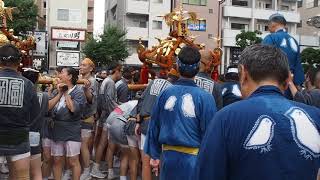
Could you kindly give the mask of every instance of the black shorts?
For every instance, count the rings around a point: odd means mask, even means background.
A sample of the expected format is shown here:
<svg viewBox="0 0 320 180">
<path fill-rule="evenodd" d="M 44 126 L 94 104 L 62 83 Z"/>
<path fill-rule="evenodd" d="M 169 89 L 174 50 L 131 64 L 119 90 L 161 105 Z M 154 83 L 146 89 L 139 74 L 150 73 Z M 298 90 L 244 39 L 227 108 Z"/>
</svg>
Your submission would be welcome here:
<svg viewBox="0 0 320 180">
<path fill-rule="evenodd" d="M 41 147 L 41 145 L 33 147 L 30 147 L 31 151 L 30 149 L 31 156 L 32 155 L 40 154 L 42 152 Z"/>
</svg>

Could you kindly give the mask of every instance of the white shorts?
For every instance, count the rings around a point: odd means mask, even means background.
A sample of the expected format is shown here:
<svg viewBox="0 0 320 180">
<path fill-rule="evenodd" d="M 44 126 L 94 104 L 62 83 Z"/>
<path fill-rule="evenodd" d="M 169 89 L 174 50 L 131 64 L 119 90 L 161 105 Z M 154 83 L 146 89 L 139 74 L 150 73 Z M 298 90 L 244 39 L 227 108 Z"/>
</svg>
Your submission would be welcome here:
<svg viewBox="0 0 320 180">
<path fill-rule="evenodd" d="M 140 143 L 140 150 L 142 150 L 143 151 L 145 143 L 146 137 L 145 135 L 141 134 Z"/>
<path fill-rule="evenodd" d="M 52 140 L 51 140 L 47 138 L 43 138 L 42 141 L 42 147 L 45 148 L 50 148 L 52 143 Z"/>
<path fill-rule="evenodd" d="M 30 160 L 35 160 L 39 158 L 41 158 L 41 153 L 33 155 L 32 154 Z"/>
<path fill-rule="evenodd" d="M 66 157 L 72 157 L 80 154 L 81 144 L 81 142 L 71 141 L 61 142 L 56 142 L 52 141 L 51 151 L 51 155 L 54 156 L 62 156 L 66 155 Z"/>
<path fill-rule="evenodd" d="M 135 135 L 131 135 L 133 136 L 127 136 L 128 146 L 130 147 L 139 148 L 140 147 L 139 144 L 139 140 L 137 136 Z"/>
<path fill-rule="evenodd" d="M 92 135 L 92 130 L 86 129 L 81 129 L 81 138 L 90 138 Z"/>
<path fill-rule="evenodd" d="M 0 156 L 1 159 L 5 158 L 7 161 L 8 162 L 12 162 L 20 160 L 31 156 L 31 154 L 32 153 L 28 152 L 27 153 L 15 155 L 9 156 Z"/>
</svg>

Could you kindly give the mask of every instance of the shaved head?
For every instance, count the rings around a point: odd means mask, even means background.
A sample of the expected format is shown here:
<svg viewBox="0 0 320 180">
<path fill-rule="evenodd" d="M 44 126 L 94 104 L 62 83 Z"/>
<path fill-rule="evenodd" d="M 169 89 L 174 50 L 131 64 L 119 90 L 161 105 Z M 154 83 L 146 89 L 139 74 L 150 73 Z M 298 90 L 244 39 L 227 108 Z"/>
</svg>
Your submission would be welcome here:
<svg viewBox="0 0 320 180">
<path fill-rule="evenodd" d="M 208 50 L 200 50 L 201 58 L 201 62 L 205 62 L 206 63 L 212 60 L 213 56 L 212 58 L 212 53 Z"/>
<path fill-rule="evenodd" d="M 205 72 L 207 73 L 211 71 L 211 64 L 213 57 L 211 51 L 209 50 L 203 49 L 205 50 L 201 50 L 199 51 L 201 55 L 200 71 L 201 72 Z"/>
</svg>

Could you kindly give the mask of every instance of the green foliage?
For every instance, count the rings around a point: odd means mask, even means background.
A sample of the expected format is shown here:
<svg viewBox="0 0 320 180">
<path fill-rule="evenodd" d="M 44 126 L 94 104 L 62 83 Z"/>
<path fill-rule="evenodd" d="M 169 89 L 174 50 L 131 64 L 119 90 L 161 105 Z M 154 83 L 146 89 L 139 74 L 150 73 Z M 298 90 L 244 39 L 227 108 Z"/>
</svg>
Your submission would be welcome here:
<svg viewBox="0 0 320 180">
<path fill-rule="evenodd" d="M 305 48 L 301 53 L 301 60 L 305 71 L 305 73 L 307 69 L 312 66 L 315 67 L 319 67 L 320 65 L 320 49 L 309 48 Z"/>
<path fill-rule="evenodd" d="M 262 38 L 257 35 L 259 35 L 263 34 L 259 31 L 253 31 L 255 32 L 249 31 L 241 30 L 241 33 L 236 35 L 236 45 L 238 46 L 242 49 L 246 48 L 247 46 L 251 46 L 251 45 L 260 43 L 262 42 Z"/>
<path fill-rule="evenodd" d="M 126 32 L 122 30 L 117 27 L 113 27 L 109 26 L 111 27 L 106 27 L 103 34 L 98 37 L 100 38 L 94 39 L 93 37 L 89 37 L 84 47 L 82 52 L 89 58 L 93 60 L 97 65 L 102 66 L 108 65 L 111 63 L 115 62 L 122 61 L 129 56 L 127 44 L 126 39 L 125 41 Z"/>
<path fill-rule="evenodd" d="M 39 8 L 35 5 L 34 0 L 5 0 L 4 2 L 6 7 L 15 7 L 18 9 L 13 12 L 13 22 L 8 19 L 7 20 L 7 24 L 8 28 L 16 30 L 15 31 L 15 35 L 18 35 L 19 33 L 26 34 L 27 31 L 33 31 L 35 27 L 37 22 L 38 9 Z"/>
</svg>

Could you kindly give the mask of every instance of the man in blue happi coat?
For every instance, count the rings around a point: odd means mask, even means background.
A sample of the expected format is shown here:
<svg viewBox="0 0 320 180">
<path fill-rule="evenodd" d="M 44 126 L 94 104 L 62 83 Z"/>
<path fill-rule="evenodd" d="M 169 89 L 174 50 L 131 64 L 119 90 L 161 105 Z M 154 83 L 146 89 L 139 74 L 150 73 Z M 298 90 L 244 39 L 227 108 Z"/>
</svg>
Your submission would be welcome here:
<svg viewBox="0 0 320 180">
<path fill-rule="evenodd" d="M 145 153 L 151 157 L 150 163 L 157 176 L 161 158 L 160 180 L 174 180 L 189 179 L 195 166 L 196 160 L 200 144 L 208 124 L 214 115 L 216 111 L 215 101 L 212 95 L 198 87 L 195 83 L 193 79 L 198 72 L 199 68 L 199 64 L 201 56 L 198 50 L 192 47 L 186 46 L 181 51 L 178 56 L 177 61 L 178 69 L 180 73 L 181 77 L 174 85 L 164 90 L 158 97 L 152 113 L 144 149 Z"/>
<path fill-rule="evenodd" d="M 295 75 L 294 76 L 293 83 L 299 86 L 304 82 L 304 74 L 303 69 L 301 63 L 300 54 L 300 50 L 299 45 L 295 38 L 289 35 L 286 29 L 287 20 L 282 16 L 284 15 L 282 15 L 278 13 L 271 15 L 269 18 L 269 31 L 272 33 L 265 37 L 262 43 L 263 44 L 268 45 L 272 45 L 284 51 L 288 59 L 289 64 L 291 72 Z"/>
<path fill-rule="evenodd" d="M 223 106 L 224 107 L 235 102 L 240 101 L 242 96 L 241 94 L 239 82 L 239 78 L 237 65 L 232 65 L 228 67 L 227 72 L 225 75 L 225 81 L 222 85 L 221 90 L 222 88 Z"/>
<path fill-rule="evenodd" d="M 320 136 L 319 132 L 320 124 L 320 109 L 286 99 L 283 95 L 284 90 L 288 87 L 287 83 L 289 76 L 289 67 L 287 59 L 284 53 L 279 49 L 271 46 L 261 45 L 255 45 L 245 49 L 241 56 L 239 64 L 240 80 L 242 95 L 246 99 L 232 104 L 226 107 L 215 115 L 208 128 L 205 136 L 202 142 L 198 158 L 194 179 L 201 180 L 286 180 L 316 179 L 319 166 L 320 146 Z"/>
</svg>

